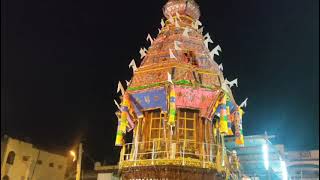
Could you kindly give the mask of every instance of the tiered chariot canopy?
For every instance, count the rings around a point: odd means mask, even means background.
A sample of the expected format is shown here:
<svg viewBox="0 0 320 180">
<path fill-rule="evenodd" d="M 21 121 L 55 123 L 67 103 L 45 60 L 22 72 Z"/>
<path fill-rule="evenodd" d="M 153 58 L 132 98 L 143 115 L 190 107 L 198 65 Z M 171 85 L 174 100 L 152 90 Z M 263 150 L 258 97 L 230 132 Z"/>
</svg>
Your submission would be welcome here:
<svg viewBox="0 0 320 180">
<path fill-rule="evenodd" d="M 163 22 L 161 30 L 155 39 L 150 38 L 151 45 L 147 50 L 143 48 L 140 51 L 142 59 L 140 67 L 135 70 L 132 78 L 123 97 L 122 106 L 122 114 L 119 123 L 117 145 L 122 145 L 123 141 L 122 134 L 136 126 L 139 118 L 145 118 L 144 113 L 150 110 L 159 109 L 164 116 L 164 120 L 172 126 L 176 125 L 175 118 L 172 113 L 179 109 L 190 109 L 199 111 L 199 117 L 211 121 L 217 116 L 224 120 L 219 120 L 217 125 L 222 133 L 229 134 L 233 134 L 231 130 L 231 122 L 235 125 L 236 134 L 240 139 L 242 135 L 241 122 L 237 122 L 241 117 L 234 118 L 234 115 L 242 114 L 241 108 L 235 102 L 229 87 L 225 82 L 222 71 L 214 60 L 214 56 L 219 54 L 220 46 L 216 46 L 211 52 L 207 44 L 213 43 L 209 34 L 203 35 L 203 29 L 199 20 L 200 14 L 199 6 L 192 0 L 169 0 L 163 8 L 163 12 L 167 20 Z M 170 120 L 170 112 L 173 116 Z M 170 98 L 170 93 L 174 96 Z M 241 138 L 238 142 L 241 143 Z"/>
<path fill-rule="evenodd" d="M 136 144 L 132 149 L 133 154 L 140 152 L 146 153 L 151 149 L 155 150 L 155 144 L 157 140 L 156 147 L 170 154 L 171 159 L 177 157 L 172 152 L 178 151 L 180 142 L 184 142 L 183 147 L 196 155 L 200 152 L 208 156 L 208 161 L 213 161 L 212 155 L 218 152 L 209 146 L 205 149 L 198 143 L 211 144 L 219 144 L 221 136 L 235 134 L 237 144 L 243 144 L 242 125 L 242 116 L 243 112 L 234 99 L 230 87 L 230 83 L 224 79 L 221 67 L 215 62 L 214 57 L 218 55 L 221 50 L 219 44 L 209 51 L 209 43 L 214 44 L 208 32 L 204 36 L 202 24 L 199 20 L 200 14 L 199 6 L 192 0 L 169 0 L 162 9 L 166 20 L 161 20 L 161 28 L 158 35 L 153 39 L 150 35 L 146 38 L 151 44 L 148 49 L 141 48 L 140 53 L 142 61 L 137 69 L 134 60 L 130 64 L 134 71 L 131 81 L 127 83 L 127 89 L 123 91 L 121 106 L 118 112 L 119 123 L 116 140 L 116 145 L 121 146 L 125 144 L 123 136 L 128 131 L 135 130 L 132 144 Z M 136 154 L 134 158 L 139 158 Z"/>
<path fill-rule="evenodd" d="M 193 19 L 198 20 L 200 16 L 200 12 L 199 7 L 193 0 L 169 0 L 165 6 L 163 8 L 163 12 L 165 17 L 168 19 L 171 17 L 176 16 L 176 13 L 180 13 L 179 14 L 191 17 Z"/>
</svg>

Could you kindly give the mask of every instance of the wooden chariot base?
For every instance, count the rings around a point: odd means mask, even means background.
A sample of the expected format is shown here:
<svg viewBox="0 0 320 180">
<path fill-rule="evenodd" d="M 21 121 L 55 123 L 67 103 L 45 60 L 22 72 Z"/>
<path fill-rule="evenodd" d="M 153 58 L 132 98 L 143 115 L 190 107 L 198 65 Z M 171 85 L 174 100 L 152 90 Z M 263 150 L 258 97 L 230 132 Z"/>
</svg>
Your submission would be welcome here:
<svg viewBox="0 0 320 180">
<path fill-rule="evenodd" d="M 219 173 L 215 170 L 211 169 L 182 166 L 167 165 L 164 165 L 160 166 L 139 166 L 122 168 L 120 172 L 122 179 L 123 180 L 159 180 L 225 180 L 226 178 L 225 174 L 221 173 Z"/>
</svg>

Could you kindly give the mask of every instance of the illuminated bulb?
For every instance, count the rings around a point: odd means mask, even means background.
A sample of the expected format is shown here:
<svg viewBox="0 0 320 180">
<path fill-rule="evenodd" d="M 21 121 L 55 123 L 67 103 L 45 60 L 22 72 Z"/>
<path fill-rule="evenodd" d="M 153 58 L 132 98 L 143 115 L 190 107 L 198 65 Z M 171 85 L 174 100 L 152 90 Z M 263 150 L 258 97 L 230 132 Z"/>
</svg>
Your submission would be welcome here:
<svg viewBox="0 0 320 180">
<path fill-rule="evenodd" d="M 73 158 L 73 163 L 76 159 L 76 155 L 74 151 L 70 151 L 70 154 Z"/>
<path fill-rule="evenodd" d="M 280 160 L 281 164 L 282 178 L 284 180 L 288 180 L 288 177 L 286 165 L 285 161 L 281 160 L 281 162 Z"/>
<path fill-rule="evenodd" d="M 266 170 L 269 170 L 269 158 L 268 145 L 266 144 L 265 143 L 262 147 L 264 161 L 264 165 Z"/>
</svg>

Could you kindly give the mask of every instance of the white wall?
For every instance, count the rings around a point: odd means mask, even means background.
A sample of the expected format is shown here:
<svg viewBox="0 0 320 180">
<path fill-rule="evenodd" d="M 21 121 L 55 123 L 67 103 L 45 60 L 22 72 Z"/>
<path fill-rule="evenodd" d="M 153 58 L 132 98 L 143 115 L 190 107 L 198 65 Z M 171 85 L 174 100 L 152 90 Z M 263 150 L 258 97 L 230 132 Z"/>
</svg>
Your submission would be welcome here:
<svg viewBox="0 0 320 180">
<path fill-rule="evenodd" d="M 31 180 L 64 180 L 65 175 L 67 158 L 63 156 L 51 153 L 37 149 L 32 144 L 21 141 L 11 138 L 9 138 L 6 144 L 4 151 L 3 163 L 1 167 L 1 178 L 6 175 L 9 176 L 10 180 L 19 180 L 23 179 L 27 180 L 28 177 Z M 6 163 L 7 158 L 10 151 L 16 152 L 15 153 L 14 163 L 11 165 Z M 49 163 L 54 162 L 54 167 L 50 167 Z M 43 164 L 37 164 L 37 160 L 41 160 Z M 24 161 L 24 157 L 28 157 L 28 159 Z M 61 168 L 57 167 L 61 164 Z"/>
</svg>

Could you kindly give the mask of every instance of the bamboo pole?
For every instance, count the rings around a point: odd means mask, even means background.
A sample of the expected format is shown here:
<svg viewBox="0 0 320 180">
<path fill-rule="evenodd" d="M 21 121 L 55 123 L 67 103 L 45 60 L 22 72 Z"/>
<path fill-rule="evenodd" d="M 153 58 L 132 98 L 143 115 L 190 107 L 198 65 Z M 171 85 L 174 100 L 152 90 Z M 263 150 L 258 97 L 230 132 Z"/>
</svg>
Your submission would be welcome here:
<svg viewBox="0 0 320 180">
<path fill-rule="evenodd" d="M 76 170 L 76 180 L 80 180 L 81 176 L 81 167 L 82 155 L 83 151 L 82 147 L 82 143 L 80 143 L 79 146 L 78 156 Z"/>
</svg>

